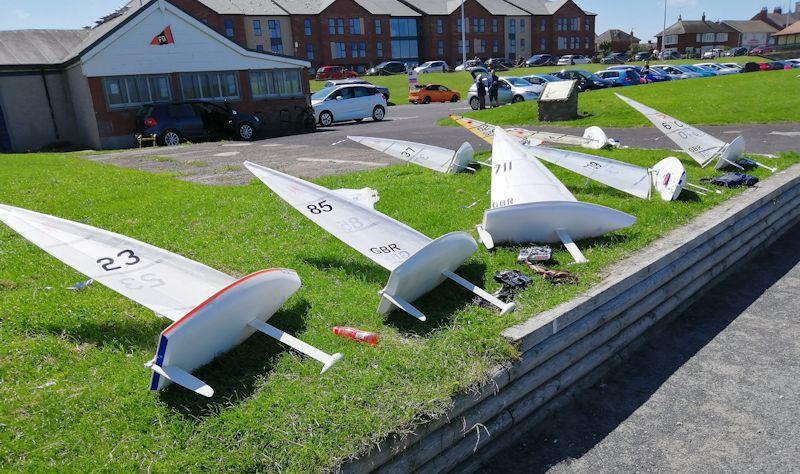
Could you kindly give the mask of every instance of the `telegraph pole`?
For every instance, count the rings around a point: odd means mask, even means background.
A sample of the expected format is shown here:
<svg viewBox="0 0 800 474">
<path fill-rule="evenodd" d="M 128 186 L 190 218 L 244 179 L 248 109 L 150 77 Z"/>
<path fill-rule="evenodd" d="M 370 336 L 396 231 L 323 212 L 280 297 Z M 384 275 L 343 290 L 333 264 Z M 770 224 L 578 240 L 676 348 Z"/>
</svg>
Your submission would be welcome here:
<svg viewBox="0 0 800 474">
<path fill-rule="evenodd" d="M 665 48 L 666 35 L 667 13 L 667 4 L 668 0 L 664 0 L 664 12 L 663 21 L 662 38 L 661 51 L 662 55 Z"/>
<path fill-rule="evenodd" d="M 462 54 L 462 64 L 465 64 L 467 60 L 467 55 L 466 48 L 467 50 L 466 37 L 466 33 L 465 35 L 466 28 L 464 6 L 465 0 L 462 0 L 461 5 L 461 22 Z"/>
</svg>

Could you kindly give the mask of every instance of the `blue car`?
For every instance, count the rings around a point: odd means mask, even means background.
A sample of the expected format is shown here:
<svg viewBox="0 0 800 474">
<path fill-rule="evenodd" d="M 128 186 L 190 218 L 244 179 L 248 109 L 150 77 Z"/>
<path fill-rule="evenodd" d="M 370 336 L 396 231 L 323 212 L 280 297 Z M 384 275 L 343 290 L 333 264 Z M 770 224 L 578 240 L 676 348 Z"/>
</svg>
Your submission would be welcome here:
<svg viewBox="0 0 800 474">
<path fill-rule="evenodd" d="M 717 75 L 709 71 L 698 68 L 694 66 L 686 65 L 676 65 L 675 67 L 689 75 L 694 75 L 694 77 L 712 77 Z"/>
<path fill-rule="evenodd" d="M 641 77 L 645 78 L 647 83 L 665 82 L 673 79 L 667 74 L 655 68 L 651 68 L 646 74 L 644 68 L 640 66 L 626 66 L 622 65 L 620 66 L 612 66 L 607 68 L 607 70 L 617 70 L 632 69 Z"/>
<path fill-rule="evenodd" d="M 595 73 L 602 78 L 612 82 L 614 87 L 638 85 L 642 83 L 642 79 L 639 75 L 633 68 L 627 69 L 609 69 Z"/>
</svg>

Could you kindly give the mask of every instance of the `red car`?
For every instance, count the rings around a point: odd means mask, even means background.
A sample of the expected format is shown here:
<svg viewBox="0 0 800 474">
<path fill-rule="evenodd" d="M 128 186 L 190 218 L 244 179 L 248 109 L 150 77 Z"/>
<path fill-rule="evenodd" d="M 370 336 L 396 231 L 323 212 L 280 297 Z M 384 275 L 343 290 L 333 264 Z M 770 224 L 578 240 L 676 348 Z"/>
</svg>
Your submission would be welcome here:
<svg viewBox="0 0 800 474">
<path fill-rule="evenodd" d="M 318 80 L 336 80 L 354 78 L 360 77 L 356 72 L 347 69 L 341 66 L 322 66 L 317 71 L 315 78 Z"/>
<path fill-rule="evenodd" d="M 762 71 L 767 71 L 771 69 L 768 63 L 764 62 L 760 62 L 762 63 L 757 63 L 759 66 L 759 70 Z"/>
<path fill-rule="evenodd" d="M 772 52 L 772 48 L 768 47 L 759 47 L 752 49 L 749 54 L 755 55 L 759 55 L 767 53 Z"/>
</svg>

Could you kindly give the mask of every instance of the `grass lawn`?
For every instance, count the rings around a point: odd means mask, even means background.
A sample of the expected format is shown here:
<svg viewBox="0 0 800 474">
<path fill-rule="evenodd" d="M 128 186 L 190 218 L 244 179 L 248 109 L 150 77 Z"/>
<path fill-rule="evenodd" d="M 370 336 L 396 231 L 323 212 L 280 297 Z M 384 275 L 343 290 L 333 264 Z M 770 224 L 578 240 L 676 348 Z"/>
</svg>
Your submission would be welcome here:
<svg viewBox="0 0 800 474">
<path fill-rule="evenodd" d="M 742 123 L 765 123 L 800 122 L 800 102 L 796 98 L 800 91 L 800 81 L 797 70 L 784 71 L 773 71 L 658 83 L 649 85 L 608 89 L 582 93 L 579 97 L 579 111 L 588 115 L 573 121 L 563 122 L 546 122 L 547 125 L 586 127 L 593 125 L 607 127 L 632 127 L 651 126 L 650 122 L 641 114 L 613 95 L 619 93 L 690 124 L 720 125 Z M 492 109 L 466 112 L 465 116 L 498 125 L 531 125 L 542 124 L 538 119 L 538 104 L 534 102 L 524 102 Z M 456 125 L 454 121 L 444 117 L 439 123 L 443 125 Z"/>
<path fill-rule="evenodd" d="M 432 73 L 419 76 L 419 84 L 440 84 L 461 92 L 462 98 L 466 99 L 467 92 L 474 80 L 468 72 L 455 72 L 453 73 Z M 391 94 L 390 102 L 397 105 L 408 104 L 408 82 L 406 74 L 397 76 L 362 76 L 373 84 L 389 87 Z M 500 76 L 522 76 L 547 73 L 568 69 L 582 69 L 594 72 L 602 70 L 611 65 L 589 64 L 585 65 L 537 67 L 533 68 L 514 68 L 508 71 L 499 73 Z M 714 60 L 684 60 L 653 62 L 651 64 L 667 63 L 672 64 L 692 64 L 708 62 L 732 62 L 745 63 L 750 61 L 763 62 L 764 58 L 750 57 L 739 57 Z M 311 80 L 311 91 L 317 91 L 323 87 L 324 81 L 317 81 Z M 645 65 L 642 61 L 627 64 L 636 65 Z"/>
<path fill-rule="evenodd" d="M 329 353 L 342 352 L 346 358 L 322 377 L 319 363 L 293 354 L 260 333 L 196 373 L 217 391 L 210 401 L 174 386 L 158 395 L 147 391 L 149 372 L 141 366 L 153 356 L 158 334 L 169 322 L 97 284 L 77 293 L 65 288 L 84 278 L 0 224 L 0 470 L 217 471 L 316 471 L 333 467 L 350 455 L 367 449 L 389 434 L 446 411 L 451 395 L 481 382 L 490 366 L 515 356 L 515 351 L 499 335 L 503 329 L 573 297 L 598 282 L 601 270 L 740 190 L 674 202 L 639 200 L 595 183 L 584 188 L 584 179 L 559 169 L 553 170 L 580 199 L 620 209 L 640 218 L 633 227 L 593 241 L 579 243 L 591 263 L 568 267 L 582 278 L 579 286 L 552 286 L 540 279 L 517 298 L 519 311 L 505 316 L 470 304 L 471 294 L 448 282 L 417 303 L 429 320 L 423 324 L 400 312 L 384 317 L 376 314 L 378 294 L 389 274 L 312 224 L 257 182 L 242 186 L 205 186 L 176 179 L 84 160 L 69 154 L 1 155 L 0 160 L 0 201 L 119 232 L 192 258 L 239 277 L 269 266 L 297 269 L 304 286 L 270 322 Z M 474 229 L 488 203 L 489 171 L 483 170 L 474 175 L 441 175 L 410 164 L 316 180 L 329 188 L 371 186 L 381 192 L 377 208 L 434 238 L 449 231 Z M 482 248 L 457 272 L 494 291 L 493 272 L 516 267 L 517 248 L 501 248 L 491 254 Z M 376 348 L 337 338 L 329 329 L 335 325 L 351 325 L 381 333 L 382 340 Z M 597 153 L 647 166 L 666 156 L 664 152 L 623 149 Z M 692 181 L 715 174 L 683 156 Z M 800 160 L 799 154 L 788 154 L 774 161 L 781 169 Z M 563 266 L 572 260 L 560 246 L 554 256 Z M 466 211 L 461 206 L 477 200 L 481 203 Z M 764 169 L 752 172 L 764 178 Z"/>
</svg>

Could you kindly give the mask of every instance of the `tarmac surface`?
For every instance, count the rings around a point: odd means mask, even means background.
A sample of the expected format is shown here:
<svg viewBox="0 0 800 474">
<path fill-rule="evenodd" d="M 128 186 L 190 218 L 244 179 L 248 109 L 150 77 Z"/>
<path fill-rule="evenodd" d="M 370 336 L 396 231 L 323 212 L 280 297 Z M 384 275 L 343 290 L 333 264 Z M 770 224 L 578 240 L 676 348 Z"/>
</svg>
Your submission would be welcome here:
<svg viewBox="0 0 800 474">
<path fill-rule="evenodd" d="M 800 472 L 800 253 L 799 224 L 761 254 L 719 284 L 675 320 L 646 335 L 646 344 L 592 387 L 584 390 L 557 412 L 520 437 L 517 442 L 489 459 L 481 459 L 484 472 L 567 473 L 627 472 Z"/>
<path fill-rule="evenodd" d="M 360 123 L 346 122 L 311 133 L 247 142 L 230 141 L 201 143 L 171 147 L 147 148 L 88 155 L 88 159 L 112 163 L 121 166 L 157 172 L 179 173 L 183 179 L 206 184 L 241 184 L 249 182 L 251 176 L 242 165 L 242 161 L 249 160 L 303 178 L 310 178 L 387 166 L 402 162 L 348 140 L 346 135 L 360 135 L 409 140 L 456 150 L 465 141 L 469 141 L 476 150 L 490 150 L 490 146 L 462 128 L 436 125 L 438 120 L 450 114 L 462 114 L 470 110 L 466 103 L 455 103 L 393 106 L 389 108 L 386 119 L 380 123 L 367 120 Z M 740 134 L 744 136 L 750 153 L 773 154 L 783 151 L 800 150 L 800 124 L 775 124 L 771 125 L 738 125 L 701 128 L 727 142 Z M 606 129 L 607 135 L 621 140 L 623 147 L 674 149 L 674 144 L 653 127 L 627 129 Z M 581 135 L 584 128 L 540 127 L 539 129 Z"/>
</svg>

